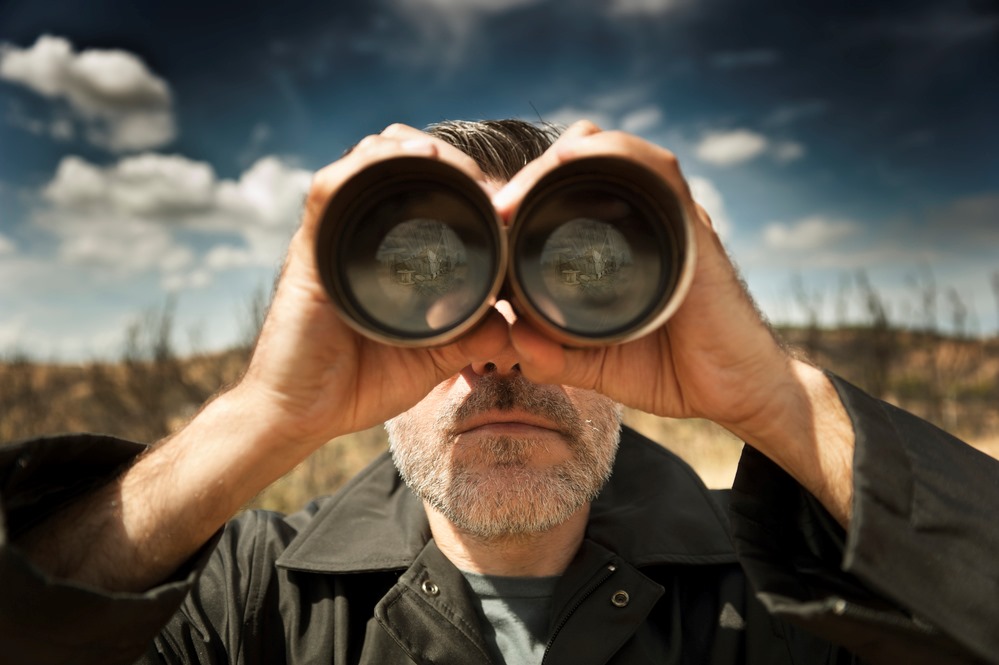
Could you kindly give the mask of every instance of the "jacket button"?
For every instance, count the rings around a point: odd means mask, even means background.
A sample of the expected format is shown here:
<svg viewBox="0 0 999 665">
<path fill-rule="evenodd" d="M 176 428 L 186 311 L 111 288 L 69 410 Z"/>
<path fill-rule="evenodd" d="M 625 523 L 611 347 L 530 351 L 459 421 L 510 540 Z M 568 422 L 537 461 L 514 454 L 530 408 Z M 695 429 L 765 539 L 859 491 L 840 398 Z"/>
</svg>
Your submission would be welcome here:
<svg viewBox="0 0 999 665">
<path fill-rule="evenodd" d="M 619 590 L 614 593 L 611 597 L 611 603 L 615 606 L 621 608 L 626 607 L 630 601 L 630 597 L 628 593 L 623 590 Z"/>
<path fill-rule="evenodd" d="M 434 582 L 427 580 L 422 583 L 421 587 L 423 592 L 430 596 L 438 596 L 440 591 L 438 586 Z"/>
</svg>

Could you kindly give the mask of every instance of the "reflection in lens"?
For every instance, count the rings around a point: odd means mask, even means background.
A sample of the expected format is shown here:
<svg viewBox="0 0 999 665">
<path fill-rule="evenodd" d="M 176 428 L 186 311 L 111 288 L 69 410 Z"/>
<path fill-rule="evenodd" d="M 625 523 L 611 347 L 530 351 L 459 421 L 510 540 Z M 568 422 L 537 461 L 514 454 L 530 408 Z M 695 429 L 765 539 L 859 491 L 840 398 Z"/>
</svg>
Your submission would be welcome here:
<svg viewBox="0 0 999 665">
<path fill-rule="evenodd" d="M 628 289 L 633 276 L 633 263 L 630 248 L 623 235 L 607 223 L 590 219 L 576 219 L 560 225 L 544 243 L 540 259 L 544 281 L 552 298 L 542 309 L 551 319 L 565 319 L 561 310 L 567 308 L 611 307 Z"/>
<path fill-rule="evenodd" d="M 516 250 L 518 278 L 531 305 L 548 320 L 571 334 L 591 338 L 613 336 L 643 321 L 661 301 L 673 273 L 669 255 L 661 249 L 669 244 L 661 223 L 618 188 L 606 184 L 596 188 L 589 183 L 584 186 L 566 186 L 557 191 L 548 193 L 533 207 L 518 234 Z"/>
<path fill-rule="evenodd" d="M 433 310 L 433 321 L 425 321 L 430 328 L 445 328 L 457 322 L 469 303 L 463 296 L 462 288 L 468 277 L 467 255 L 464 245 L 456 233 L 440 221 L 431 219 L 415 219 L 398 224 L 388 232 L 377 248 L 375 259 L 379 264 L 378 282 L 382 297 L 364 301 L 370 303 L 368 310 L 376 319 L 389 320 L 395 316 L 409 321 Z M 445 302 L 445 308 L 434 307 Z"/>
<path fill-rule="evenodd" d="M 429 337 L 465 322 L 486 299 L 496 272 L 495 241 L 489 232 L 492 219 L 483 224 L 481 214 L 464 199 L 446 190 L 419 183 L 413 188 L 380 197 L 356 217 L 358 223 L 349 230 L 350 243 L 342 249 L 340 264 L 345 301 L 355 317 L 371 327 L 391 335 L 406 339 Z"/>
</svg>

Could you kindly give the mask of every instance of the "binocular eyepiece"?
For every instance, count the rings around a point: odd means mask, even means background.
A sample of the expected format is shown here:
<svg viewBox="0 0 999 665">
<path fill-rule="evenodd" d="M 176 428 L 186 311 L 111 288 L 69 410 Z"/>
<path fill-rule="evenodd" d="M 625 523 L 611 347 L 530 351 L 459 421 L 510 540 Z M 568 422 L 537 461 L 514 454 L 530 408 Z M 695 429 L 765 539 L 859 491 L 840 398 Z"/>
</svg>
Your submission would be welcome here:
<svg viewBox="0 0 999 665">
<path fill-rule="evenodd" d="M 473 327 L 498 298 L 509 298 L 519 313 L 552 338 L 569 346 L 607 345 L 631 340 L 660 327 L 679 305 L 693 277 L 694 246 L 693 229 L 675 194 L 657 174 L 630 160 L 617 157 L 589 157 L 565 163 L 545 175 L 524 198 L 507 230 L 481 187 L 462 171 L 441 161 L 419 157 L 399 157 L 375 163 L 348 180 L 329 201 L 320 224 L 316 252 L 319 273 L 332 302 L 349 326 L 372 339 L 399 346 L 432 346 L 447 343 Z"/>
</svg>

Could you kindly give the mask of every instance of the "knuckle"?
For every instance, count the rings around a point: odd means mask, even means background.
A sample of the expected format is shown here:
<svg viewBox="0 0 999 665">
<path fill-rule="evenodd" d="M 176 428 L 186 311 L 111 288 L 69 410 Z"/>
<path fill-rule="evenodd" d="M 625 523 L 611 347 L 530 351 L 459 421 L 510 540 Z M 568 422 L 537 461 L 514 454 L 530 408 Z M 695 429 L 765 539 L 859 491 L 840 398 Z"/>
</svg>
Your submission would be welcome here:
<svg viewBox="0 0 999 665">
<path fill-rule="evenodd" d="M 411 132 L 412 128 L 402 123 L 397 122 L 388 125 L 380 134 L 380 136 L 391 138 L 403 134 Z"/>
<path fill-rule="evenodd" d="M 318 173 L 312 180 L 306 197 L 305 206 L 307 210 L 318 213 L 318 211 L 324 208 L 331 192 L 330 188 L 323 178 Z"/>
<path fill-rule="evenodd" d="M 572 128 L 577 131 L 584 134 L 589 134 L 598 133 L 602 131 L 601 127 L 594 122 L 588 119 L 582 119 L 572 124 Z"/>
<path fill-rule="evenodd" d="M 363 138 L 356 144 L 351 152 L 354 153 L 361 153 L 373 150 L 376 146 L 380 145 L 382 141 L 382 137 L 378 135 L 368 135 Z"/>
<path fill-rule="evenodd" d="M 682 179 L 682 175 L 679 162 L 675 154 L 668 150 L 660 147 L 656 156 L 656 162 L 661 170 L 671 175 Z M 684 179 L 683 185 L 686 190 L 689 190 L 689 186 Z"/>
</svg>

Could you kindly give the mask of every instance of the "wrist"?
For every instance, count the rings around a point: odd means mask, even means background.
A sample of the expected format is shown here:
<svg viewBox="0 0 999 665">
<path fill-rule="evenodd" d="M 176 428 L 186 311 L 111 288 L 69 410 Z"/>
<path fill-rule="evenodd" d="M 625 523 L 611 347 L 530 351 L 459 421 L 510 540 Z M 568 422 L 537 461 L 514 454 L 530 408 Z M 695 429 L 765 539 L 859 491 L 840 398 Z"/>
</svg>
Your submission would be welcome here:
<svg viewBox="0 0 999 665">
<path fill-rule="evenodd" d="M 854 447 L 854 433 L 852 423 L 833 384 L 821 369 L 797 359 L 789 359 L 787 376 L 773 395 L 768 410 L 747 427 L 730 427 L 731 431 L 775 462 L 826 506 L 838 521 L 845 525 L 849 521 L 852 496 L 852 463 Z"/>
<path fill-rule="evenodd" d="M 304 458 L 332 439 L 350 432 L 337 426 L 334 419 L 330 417 L 331 407 L 320 405 L 318 398 L 309 408 L 313 414 L 284 395 L 278 393 L 266 386 L 252 380 L 243 380 L 218 396 L 205 407 L 201 415 L 226 423 L 240 433 L 240 438 L 253 448 L 255 454 L 268 455 L 278 453 L 285 456 L 295 451 Z"/>
</svg>

